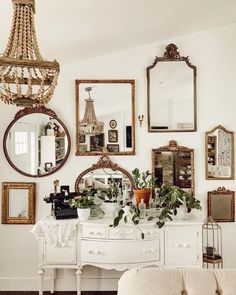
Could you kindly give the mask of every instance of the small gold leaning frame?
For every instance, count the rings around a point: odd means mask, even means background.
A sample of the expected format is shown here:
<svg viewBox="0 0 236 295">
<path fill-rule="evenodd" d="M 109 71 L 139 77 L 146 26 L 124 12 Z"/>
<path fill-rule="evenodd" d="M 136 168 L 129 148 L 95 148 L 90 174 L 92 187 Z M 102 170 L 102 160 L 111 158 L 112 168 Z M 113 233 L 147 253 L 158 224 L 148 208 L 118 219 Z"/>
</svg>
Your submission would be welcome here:
<svg viewBox="0 0 236 295">
<path fill-rule="evenodd" d="M 24 182 L 3 182 L 2 185 L 2 224 L 35 224 L 35 183 L 31 182 L 28 183 Z M 28 212 L 27 216 L 21 216 L 23 217 L 17 216 L 10 216 L 10 190 L 27 190 L 28 192 Z"/>
</svg>

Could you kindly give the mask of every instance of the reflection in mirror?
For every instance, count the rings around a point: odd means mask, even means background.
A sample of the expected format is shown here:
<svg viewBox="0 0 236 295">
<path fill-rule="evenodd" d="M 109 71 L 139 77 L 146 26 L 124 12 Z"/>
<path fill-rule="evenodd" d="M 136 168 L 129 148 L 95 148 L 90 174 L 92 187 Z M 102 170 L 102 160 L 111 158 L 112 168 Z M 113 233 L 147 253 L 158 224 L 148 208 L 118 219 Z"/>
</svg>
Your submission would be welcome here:
<svg viewBox="0 0 236 295">
<path fill-rule="evenodd" d="M 4 182 L 2 185 L 2 224 L 35 224 L 35 183 L 24 183 Z"/>
<path fill-rule="evenodd" d="M 148 113 L 148 120 L 149 132 L 159 132 L 196 131 L 196 67 L 190 64 L 188 57 L 180 57 L 177 48 L 174 44 L 170 44 L 166 47 L 166 51 L 163 57 L 157 57 L 152 65 L 147 68 L 147 77 Z"/>
<path fill-rule="evenodd" d="M 114 179 L 118 189 L 119 188 L 121 195 L 125 189 L 129 193 L 134 187 L 134 181 L 132 177 L 129 172 L 119 166 L 111 161 L 107 156 L 102 156 L 98 162 L 91 167 L 82 172 L 78 177 L 75 184 L 75 190 L 80 193 L 84 188 L 93 186 L 92 187 L 99 190 L 107 190 L 110 180 Z"/>
<path fill-rule="evenodd" d="M 156 179 L 155 184 L 156 187 L 159 187 L 163 184 L 168 184 L 175 185 L 183 189 L 192 189 L 194 192 L 194 150 L 186 147 L 178 146 L 175 141 L 170 141 L 169 145 L 161 147 L 157 149 L 152 149 L 152 165 L 153 173 Z"/>
<path fill-rule="evenodd" d="M 114 180 L 117 187 L 120 192 L 121 195 L 124 190 L 126 190 L 130 192 L 132 188 L 132 186 L 131 182 L 127 175 L 118 170 L 113 170 L 109 168 L 104 168 L 100 169 L 96 169 L 87 173 L 82 178 L 79 185 L 79 191 L 81 192 L 87 187 L 92 187 L 98 190 L 107 190 L 109 187 L 109 183 L 113 180 Z"/>
<path fill-rule="evenodd" d="M 133 155 L 135 152 L 135 135 L 134 112 L 135 108 L 134 104 L 135 88 L 134 80 L 75 80 L 76 90 L 76 119 L 77 141 L 77 148 L 76 155 L 101 155 L 105 154 L 122 155 Z"/>
<path fill-rule="evenodd" d="M 11 189 L 9 192 L 9 217 L 22 218 L 27 218 L 28 216 L 28 191 L 23 189 Z"/>
<path fill-rule="evenodd" d="M 234 179 L 234 132 L 226 130 L 223 126 L 219 125 L 212 130 L 206 133 L 205 143 L 206 163 L 206 179 Z"/>
<path fill-rule="evenodd" d="M 31 108 L 22 110 L 17 113 L 14 120 L 12 121 L 8 127 L 4 137 L 4 152 L 10 164 L 20 173 L 28 176 L 37 177 L 45 176 L 54 172 L 60 168 L 64 163 L 68 156 L 70 148 L 70 140 L 68 132 L 63 123 L 59 120 L 54 112 L 43 107 L 38 108 Z"/>
</svg>

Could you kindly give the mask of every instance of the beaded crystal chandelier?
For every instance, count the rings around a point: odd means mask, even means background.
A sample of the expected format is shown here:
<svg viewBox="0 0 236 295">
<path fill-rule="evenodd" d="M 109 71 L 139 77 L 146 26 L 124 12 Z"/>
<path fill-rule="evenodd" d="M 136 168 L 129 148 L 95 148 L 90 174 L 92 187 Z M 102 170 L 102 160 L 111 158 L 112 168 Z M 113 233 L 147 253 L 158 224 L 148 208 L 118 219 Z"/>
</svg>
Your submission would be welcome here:
<svg viewBox="0 0 236 295">
<path fill-rule="evenodd" d="M 104 125 L 104 123 L 97 120 L 94 107 L 94 100 L 91 98 L 90 93 L 92 91 L 92 87 L 87 87 L 86 86 L 85 91 L 88 92 L 89 97 L 86 99 L 85 100 L 86 105 L 85 106 L 85 111 L 83 119 L 80 123 L 80 134 L 87 135 L 98 135 L 102 133 L 103 133 Z"/>
<path fill-rule="evenodd" d="M 6 49 L 3 54 L 0 55 L 0 99 L 9 104 L 14 104 L 18 106 L 37 106 L 47 104 L 53 94 L 57 84 L 57 80 L 60 69 L 58 61 L 47 61 L 43 59 L 40 53 L 36 36 L 34 20 L 35 6 L 34 0 L 12 0 L 14 10 L 12 26 L 10 35 Z"/>
</svg>

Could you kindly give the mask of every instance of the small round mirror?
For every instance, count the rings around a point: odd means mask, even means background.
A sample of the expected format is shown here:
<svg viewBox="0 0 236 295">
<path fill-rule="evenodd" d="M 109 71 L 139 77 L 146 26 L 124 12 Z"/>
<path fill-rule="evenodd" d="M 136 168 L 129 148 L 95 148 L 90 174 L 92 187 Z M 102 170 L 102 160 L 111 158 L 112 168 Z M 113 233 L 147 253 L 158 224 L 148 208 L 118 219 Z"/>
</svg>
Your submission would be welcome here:
<svg viewBox="0 0 236 295">
<path fill-rule="evenodd" d="M 18 112 L 13 120 L 9 125 L 5 133 L 3 142 L 4 152 L 9 164 L 17 171 L 25 176 L 34 177 L 43 177 L 53 173 L 60 169 L 68 158 L 71 144 L 69 133 L 66 127 L 53 111 L 43 107 L 38 107 L 36 108 L 26 108 Z"/>
</svg>

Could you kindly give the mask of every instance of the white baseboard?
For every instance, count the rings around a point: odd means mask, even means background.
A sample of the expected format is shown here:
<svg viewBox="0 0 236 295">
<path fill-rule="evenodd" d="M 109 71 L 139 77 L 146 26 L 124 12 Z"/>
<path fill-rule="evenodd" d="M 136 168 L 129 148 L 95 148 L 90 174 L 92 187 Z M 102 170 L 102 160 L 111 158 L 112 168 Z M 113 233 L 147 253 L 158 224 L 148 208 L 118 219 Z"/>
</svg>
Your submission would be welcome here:
<svg viewBox="0 0 236 295">
<path fill-rule="evenodd" d="M 12 277 L 10 278 L 0 278 L 0 291 L 38 291 L 38 278 L 16 278 Z M 82 291 L 117 291 L 117 285 L 118 279 L 116 278 L 82 278 Z M 55 291 L 76 291 L 76 278 L 58 278 L 56 280 Z M 44 282 L 44 291 L 50 291 L 50 279 L 45 277 Z"/>
</svg>

